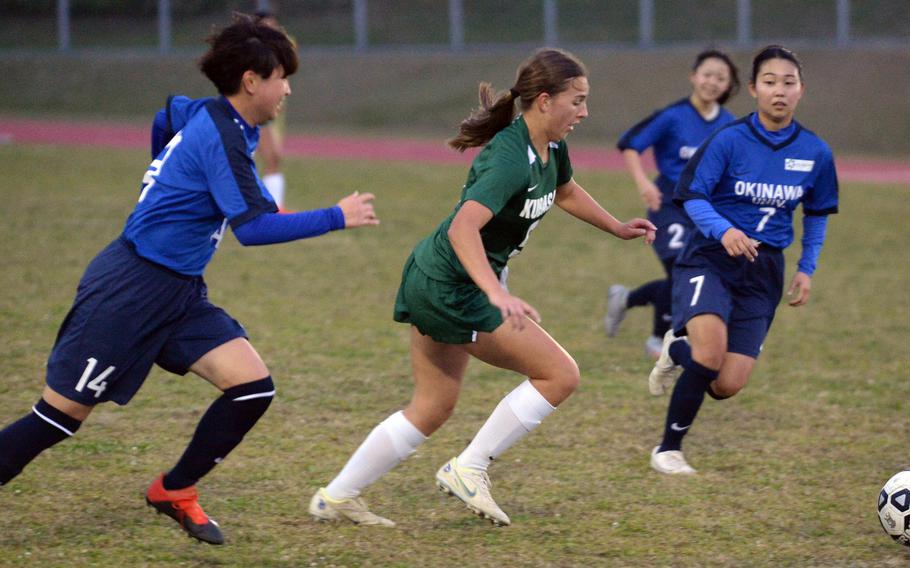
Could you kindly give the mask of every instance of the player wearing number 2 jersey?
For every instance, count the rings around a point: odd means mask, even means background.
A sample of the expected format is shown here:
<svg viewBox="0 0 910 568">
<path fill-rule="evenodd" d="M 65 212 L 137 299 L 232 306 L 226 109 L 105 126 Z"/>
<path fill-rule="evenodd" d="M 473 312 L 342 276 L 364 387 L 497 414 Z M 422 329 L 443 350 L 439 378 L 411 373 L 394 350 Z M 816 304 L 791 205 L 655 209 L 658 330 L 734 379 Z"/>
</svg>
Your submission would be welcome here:
<svg viewBox="0 0 910 568">
<path fill-rule="evenodd" d="M 286 78 L 298 68 L 296 47 L 283 31 L 238 14 L 232 24 L 210 37 L 211 48 L 199 62 L 202 70 L 218 89 L 220 97 L 193 102 L 186 99 L 169 100 L 165 115 L 177 131 L 156 130 L 153 146 L 165 144 L 145 174 L 138 203 L 126 223 L 123 233 L 91 261 L 80 282 L 75 300 L 60 329 L 47 366 L 45 390 L 32 412 L 0 431 L 0 486 L 10 481 L 42 451 L 75 434 L 97 403 L 110 401 L 125 405 L 142 385 L 153 363 L 182 376 L 190 371 L 209 381 L 223 393 L 201 418 L 193 438 L 175 467 L 155 480 L 146 492 L 146 503 L 175 519 L 192 538 L 217 545 L 225 541 L 219 527 L 199 506 L 195 484 L 232 451 L 268 408 L 275 392 L 269 370 L 248 341 L 244 327 L 208 300 L 203 274 L 229 223 L 242 245 L 270 244 L 318 235 L 330 230 L 377 224 L 369 195 L 351 195 L 332 208 L 281 216 L 257 174 L 252 157 L 258 138 L 258 126 L 274 118 L 290 89 Z"/>
<path fill-rule="evenodd" d="M 682 437 L 690 430 L 705 393 L 716 399 L 730 398 L 746 386 L 784 290 L 784 249 L 793 242 L 792 216 L 797 207 L 803 205 L 802 254 L 790 286 L 791 306 L 801 306 L 808 301 L 812 275 L 824 240 L 828 215 L 838 211 L 838 183 L 832 154 L 827 144 L 792 118 L 803 92 L 802 69 L 794 53 L 780 46 L 768 46 L 754 60 L 749 92 L 757 99 L 758 111 L 720 130 L 704 144 L 686 166 L 674 195 L 697 225 L 676 262 L 673 278 L 673 328 L 665 336 L 662 353 L 648 381 L 653 393 L 667 390 L 675 377 L 677 364 L 684 369 L 672 393 L 662 443 L 652 451 L 651 466 L 662 473 L 694 473 L 681 453 Z M 673 333 L 687 335 L 688 341 L 676 338 Z"/>
<path fill-rule="evenodd" d="M 617 283 L 609 288 L 608 307 L 604 320 L 608 336 L 616 336 L 628 308 L 653 304 L 652 332 L 645 342 L 645 352 L 656 358 L 660 351 L 662 337 L 670 326 L 671 306 L 672 267 L 692 225 L 681 206 L 673 203 L 672 194 L 684 167 L 700 145 L 713 133 L 736 118 L 722 106 L 739 90 L 738 70 L 726 53 L 710 48 L 698 54 L 690 74 L 692 91 L 690 95 L 656 112 L 627 131 L 619 140 L 618 146 L 643 200 L 648 208 L 648 219 L 657 226 L 658 232 L 653 247 L 666 272 L 666 278 L 651 281 L 631 290 Z M 659 175 L 653 182 L 647 177 L 639 157 L 648 147 L 653 147 Z"/>
<path fill-rule="evenodd" d="M 554 204 L 574 216 L 625 240 L 641 236 L 653 240 L 653 224 L 640 218 L 622 224 L 600 206 L 574 181 L 564 138 L 587 114 L 588 83 L 584 66 L 573 56 L 561 50 L 541 49 L 519 68 L 515 86 L 496 97 L 489 84 L 480 84 L 481 109 L 462 123 L 459 134 L 449 144 L 457 149 L 487 145 L 475 159 L 456 209 L 428 238 L 419 243 L 405 265 L 394 313 L 395 320 L 411 324 L 411 353 L 415 387 L 411 403 L 376 426 L 332 482 L 313 496 L 309 513 L 322 520 L 344 519 L 363 524 L 393 525 L 391 521 L 371 513 L 359 497 L 361 491 L 408 456 L 452 415 L 469 358 L 473 356 L 495 366 L 511 370 L 530 377 L 501 401 L 467 448 L 438 469 L 435 482 L 441 489 L 460 498 L 473 511 L 501 525 L 511 521 L 492 499 L 487 471 L 490 462 L 542 422 L 576 388 L 580 374 L 573 358 L 538 325 L 539 317 L 533 307 L 509 293 L 499 280 L 508 260 L 523 248 L 531 231 Z M 516 101 L 523 112 L 513 119 Z"/>
</svg>

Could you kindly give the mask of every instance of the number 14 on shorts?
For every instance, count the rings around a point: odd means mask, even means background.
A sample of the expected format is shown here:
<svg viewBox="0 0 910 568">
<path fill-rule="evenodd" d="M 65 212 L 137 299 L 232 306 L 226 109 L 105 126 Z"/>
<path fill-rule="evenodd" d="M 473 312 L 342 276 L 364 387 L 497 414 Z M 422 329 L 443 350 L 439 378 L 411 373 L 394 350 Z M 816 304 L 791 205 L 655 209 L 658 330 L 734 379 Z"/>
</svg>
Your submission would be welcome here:
<svg viewBox="0 0 910 568">
<path fill-rule="evenodd" d="M 87 359 L 87 365 L 80 379 L 75 388 L 76 392 L 83 392 L 86 387 L 95 392 L 94 397 L 97 398 L 102 394 L 107 387 L 106 378 L 115 370 L 116 366 L 109 366 L 97 376 L 91 379 L 92 374 L 97 366 L 98 361 L 93 357 Z"/>
</svg>

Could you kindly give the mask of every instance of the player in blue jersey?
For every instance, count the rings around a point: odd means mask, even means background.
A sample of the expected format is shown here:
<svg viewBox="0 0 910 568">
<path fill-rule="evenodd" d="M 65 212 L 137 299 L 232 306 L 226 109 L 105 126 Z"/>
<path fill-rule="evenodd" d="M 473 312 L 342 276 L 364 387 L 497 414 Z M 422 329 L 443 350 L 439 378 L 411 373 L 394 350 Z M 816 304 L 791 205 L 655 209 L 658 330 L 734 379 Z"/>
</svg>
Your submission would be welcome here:
<svg viewBox="0 0 910 568">
<path fill-rule="evenodd" d="M 243 245 L 268 244 L 319 235 L 331 230 L 378 224 L 369 194 L 344 197 L 336 207 L 281 216 L 258 176 L 252 157 L 258 137 L 258 126 L 274 117 L 290 90 L 287 79 L 298 67 L 297 48 L 282 30 L 256 23 L 251 17 L 237 14 L 233 23 L 209 38 L 211 46 L 200 62 L 201 71 L 214 83 L 221 96 L 177 106 L 169 104 L 166 114 L 180 113 L 182 126 L 169 137 L 158 132 L 158 144 L 165 144 L 145 173 L 138 202 L 120 235 L 91 261 L 79 284 L 75 301 L 61 326 L 47 365 L 45 390 L 32 411 L 0 431 L 0 485 L 7 483 L 41 452 L 74 434 L 99 402 L 127 403 L 141 386 L 153 363 L 182 376 L 190 370 L 223 391 L 203 416 L 184 454 L 172 469 L 156 478 L 146 492 L 147 504 L 175 519 L 192 538 L 218 545 L 225 540 L 217 524 L 200 508 L 195 484 L 230 453 L 265 412 L 276 392 L 268 369 L 248 340 L 244 328 L 224 311 L 209 302 L 202 274 L 229 225 Z"/>
<path fill-rule="evenodd" d="M 673 190 L 686 163 L 706 138 L 736 118 L 722 106 L 739 90 L 738 69 L 727 54 L 715 49 L 707 49 L 697 55 L 689 77 L 692 87 L 690 95 L 657 111 L 625 132 L 617 144 L 642 198 L 648 208 L 648 219 L 657 226 L 658 232 L 653 247 L 666 273 L 666 277 L 648 282 L 631 291 L 623 285 L 615 284 L 609 288 L 607 313 L 603 319 L 608 336 L 615 336 L 629 308 L 651 304 L 654 312 L 651 334 L 645 342 L 645 352 L 655 358 L 659 357 L 663 334 L 669 329 L 671 318 L 672 266 L 692 225 L 683 209 L 672 201 Z M 641 153 L 653 147 L 659 174 L 653 182 L 648 177 L 642 165 Z"/>
<path fill-rule="evenodd" d="M 412 453 L 452 415 L 470 357 L 529 377 L 502 399 L 466 449 L 438 468 L 435 481 L 441 489 L 461 499 L 469 509 L 497 524 L 508 525 L 511 519 L 493 500 L 487 470 L 492 461 L 538 426 L 579 385 L 579 369 L 573 358 L 538 324 L 541 319 L 534 308 L 508 291 L 502 282 L 507 261 L 523 250 L 533 230 L 554 205 L 604 231 L 623 239 L 643 237 L 650 243 L 656 228 L 644 218 L 621 222 L 602 208 L 574 179 L 565 138 L 587 114 L 588 80 L 584 65 L 568 52 L 544 48 L 535 53 L 519 67 L 514 87 L 496 96 L 488 82 L 480 85 L 481 108 L 461 123 L 459 134 L 448 143 L 457 150 L 484 146 L 472 164 L 455 210 L 427 237 L 419 243 L 406 263 L 395 305 L 394 320 L 410 324 L 411 358 L 415 386 L 410 404 L 376 426 L 333 480 L 314 494 L 308 511 L 319 520 L 348 520 L 361 524 L 393 526 L 393 522 L 370 512 L 360 497 L 361 492 Z"/>
<path fill-rule="evenodd" d="M 651 466 L 659 472 L 671 474 L 694 474 L 681 452 L 682 439 L 690 429 L 706 393 L 717 400 L 734 396 L 747 384 L 785 288 L 783 251 L 794 239 L 793 214 L 801 203 L 803 215 L 802 255 L 787 291 L 790 306 L 803 306 L 809 299 L 812 278 L 824 240 L 828 215 L 838 212 L 838 182 L 831 150 L 823 140 L 794 120 L 794 113 L 804 91 L 801 64 L 793 52 L 777 45 L 764 48 L 754 59 L 748 91 L 757 100 L 757 111 L 723 128 L 706 141 L 686 165 L 673 196 L 682 204 L 698 230 L 691 232 L 675 264 L 673 280 L 673 328 L 665 335 L 661 354 L 648 380 L 653 391 L 666 391 L 683 368 L 671 396 L 662 443 L 652 451 Z"/>
</svg>

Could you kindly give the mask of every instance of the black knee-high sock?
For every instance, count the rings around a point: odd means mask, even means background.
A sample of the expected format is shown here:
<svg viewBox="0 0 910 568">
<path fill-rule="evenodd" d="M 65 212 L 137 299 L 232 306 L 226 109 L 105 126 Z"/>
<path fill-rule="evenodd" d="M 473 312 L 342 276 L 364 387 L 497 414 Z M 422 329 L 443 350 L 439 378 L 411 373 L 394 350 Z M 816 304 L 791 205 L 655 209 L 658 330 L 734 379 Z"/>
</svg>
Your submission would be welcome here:
<svg viewBox="0 0 910 568">
<path fill-rule="evenodd" d="M 671 280 L 663 280 L 661 286 L 656 291 L 653 300 L 654 311 L 652 331 L 653 335 L 662 338 L 672 323 L 671 308 Z"/>
<path fill-rule="evenodd" d="M 668 352 L 669 352 L 670 357 L 675 364 L 685 367 L 691 362 L 691 347 L 687 340 L 677 340 L 670 344 Z"/>
<path fill-rule="evenodd" d="M 664 281 L 664 286 L 657 291 L 657 295 L 654 300 L 653 336 L 662 337 L 669 328 L 672 322 L 672 285 L 673 281 L 672 276 L 676 258 L 669 258 L 661 259 L 667 277 Z"/>
<path fill-rule="evenodd" d="M 718 375 L 718 371 L 706 368 L 690 358 L 682 374 L 676 383 L 671 398 L 667 414 L 663 439 L 659 451 L 680 450 L 682 440 L 692 425 L 704 399 L 705 393 L 709 385 Z"/>
<path fill-rule="evenodd" d="M 669 355 L 675 364 L 685 367 L 691 363 L 691 348 L 688 342 L 680 340 L 672 343 L 669 348 Z M 709 384 L 705 392 L 712 398 L 716 400 L 724 400 L 733 395 L 720 395 L 715 392 Z"/>
<path fill-rule="evenodd" d="M 31 412 L 0 431 L 0 485 L 4 485 L 20 473 L 22 469 L 43 451 L 74 434 L 81 427 L 81 422 L 69 416 L 40 399 Z"/>
<path fill-rule="evenodd" d="M 656 296 L 665 281 L 662 279 L 648 282 L 631 291 L 627 300 L 627 307 L 632 307 L 643 306 L 654 302 Z"/>
<path fill-rule="evenodd" d="M 272 401 L 275 391 L 271 376 L 266 378 L 230 388 L 223 391 L 223 395 L 214 401 L 200 421 L 190 443 L 174 468 L 164 476 L 163 483 L 165 490 L 175 490 L 191 486 L 208 473 L 232 451 L 265 412 Z"/>
</svg>

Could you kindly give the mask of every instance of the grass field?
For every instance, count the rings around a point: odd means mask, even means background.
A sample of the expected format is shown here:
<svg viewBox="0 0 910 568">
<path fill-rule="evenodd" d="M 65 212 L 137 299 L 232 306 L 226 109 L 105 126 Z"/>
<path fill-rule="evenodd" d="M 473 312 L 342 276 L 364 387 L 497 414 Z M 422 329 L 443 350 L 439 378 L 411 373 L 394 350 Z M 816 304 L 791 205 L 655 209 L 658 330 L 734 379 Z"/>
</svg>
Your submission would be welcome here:
<svg viewBox="0 0 910 568">
<path fill-rule="evenodd" d="M 412 246 L 452 208 L 466 172 L 461 168 L 290 159 L 287 164 L 291 207 L 320 207 L 355 189 L 375 192 L 382 226 L 279 246 L 243 249 L 229 237 L 207 273 L 212 298 L 245 324 L 276 379 L 280 393 L 271 409 L 232 456 L 201 484 L 203 505 L 225 528 L 227 547 L 198 546 L 145 506 L 141 494 L 154 476 L 174 463 L 216 391 L 195 377 L 180 378 L 155 370 L 129 407 L 100 406 L 75 438 L 47 451 L 0 493 L 0 565 L 5 566 L 751 566 L 905 566 L 910 554 L 881 533 L 874 506 L 881 483 L 910 463 L 907 441 L 908 296 L 906 252 L 907 187 L 843 186 L 841 214 L 833 219 L 809 306 L 795 310 L 782 305 L 752 383 L 743 394 L 725 403 L 707 402 L 687 443 L 687 456 L 700 473 L 690 480 L 660 477 L 648 468 L 648 452 L 660 436 L 666 400 L 649 397 L 644 380 L 650 367 L 641 350 L 651 314 L 632 312 L 619 338 L 608 340 L 600 328 L 606 287 L 613 282 L 634 284 L 659 275 L 659 265 L 645 245 L 614 240 L 554 210 L 512 265 L 511 287 L 540 310 L 546 327 L 578 360 L 584 377 L 578 393 L 491 469 L 495 496 L 515 525 L 493 529 L 435 490 L 432 477 L 438 465 L 462 449 L 499 399 L 522 378 L 473 362 L 456 415 L 413 456 L 365 493 L 374 510 L 399 522 L 395 530 L 316 524 L 305 513 L 313 490 L 328 481 L 374 424 L 405 403 L 410 393 L 406 327 L 390 320 L 401 265 Z M 25 413 L 39 396 L 46 358 L 83 268 L 93 254 L 116 236 L 133 205 L 147 158 L 146 153 L 0 145 L 0 263 L 0 425 Z M 634 191 L 624 177 L 579 171 L 576 178 L 621 218 L 640 214 Z M 799 245 L 788 258 L 792 270 Z"/>
</svg>

